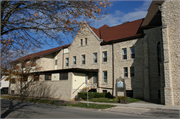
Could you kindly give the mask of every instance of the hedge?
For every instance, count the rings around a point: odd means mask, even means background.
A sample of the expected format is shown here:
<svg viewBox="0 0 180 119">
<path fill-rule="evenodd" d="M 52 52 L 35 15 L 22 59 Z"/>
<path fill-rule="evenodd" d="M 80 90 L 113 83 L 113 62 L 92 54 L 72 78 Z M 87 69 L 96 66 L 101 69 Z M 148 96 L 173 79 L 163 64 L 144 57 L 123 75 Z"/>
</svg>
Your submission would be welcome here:
<svg viewBox="0 0 180 119">
<path fill-rule="evenodd" d="M 109 92 L 107 93 L 102 93 L 92 92 L 88 92 L 88 95 L 89 99 L 96 98 L 114 98 L 114 96 L 112 96 Z M 78 97 L 83 99 L 83 100 L 87 99 L 87 92 L 80 92 L 79 94 L 78 92 Z"/>
</svg>

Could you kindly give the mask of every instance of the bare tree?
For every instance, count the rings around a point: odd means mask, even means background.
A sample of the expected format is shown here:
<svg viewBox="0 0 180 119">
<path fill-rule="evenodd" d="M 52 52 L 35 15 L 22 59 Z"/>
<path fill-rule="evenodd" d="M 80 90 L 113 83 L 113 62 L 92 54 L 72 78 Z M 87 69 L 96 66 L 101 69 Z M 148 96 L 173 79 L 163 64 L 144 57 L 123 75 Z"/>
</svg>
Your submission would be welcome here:
<svg viewBox="0 0 180 119">
<path fill-rule="evenodd" d="M 24 41 L 27 43 L 30 43 L 37 47 L 41 47 L 42 44 L 48 43 L 48 40 L 55 41 L 62 43 L 63 34 L 71 33 L 71 35 L 74 35 L 82 24 L 82 21 L 77 19 L 89 20 L 87 19 L 98 19 L 102 17 L 106 12 L 107 7 L 112 3 L 105 1 L 107 0 L 93 1 L 89 0 L 89 1 L 37 1 L 26 1 L 1 1 L 1 45 L 3 46 L 12 45 L 15 47 L 21 47 L 21 42 Z"/>
</svg>

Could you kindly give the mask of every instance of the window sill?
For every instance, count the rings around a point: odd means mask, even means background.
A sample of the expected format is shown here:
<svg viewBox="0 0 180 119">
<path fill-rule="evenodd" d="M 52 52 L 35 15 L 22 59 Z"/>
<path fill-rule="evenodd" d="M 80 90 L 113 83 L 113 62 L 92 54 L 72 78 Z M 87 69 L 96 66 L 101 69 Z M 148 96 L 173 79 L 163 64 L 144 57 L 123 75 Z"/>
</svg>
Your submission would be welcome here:
<svg viewBox="0 0 180 119">
<path fill-rule="evenodd" d="M 107 64 L 107 62 L 102 62 L 102 64 Z"/>
<path fill-rule="evenodd" d="M 102 85 L 107 85 L 107 82 L 103 82 Z"/>
</svg>

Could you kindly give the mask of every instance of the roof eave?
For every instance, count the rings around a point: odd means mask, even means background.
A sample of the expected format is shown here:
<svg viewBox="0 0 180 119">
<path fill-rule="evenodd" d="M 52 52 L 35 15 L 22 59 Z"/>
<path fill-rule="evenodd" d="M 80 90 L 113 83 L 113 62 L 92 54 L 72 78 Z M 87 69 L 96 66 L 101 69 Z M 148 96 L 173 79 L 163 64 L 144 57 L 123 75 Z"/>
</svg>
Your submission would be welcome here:
<svg viewBox="0 0 180 119">
<path fill-rule="evenodd" d="M 101 46 L 106 45 L 114 44 L 115 43 L 122 42 L 135 39 L 136 38 L 140 38 L 144 37 L 144 34 L 139 34 L 132 36 L 128 37 L 115 40 L 113 40 L 106 42 L 101 42 L 100 46 L 101 44 Z"/>
</svg>

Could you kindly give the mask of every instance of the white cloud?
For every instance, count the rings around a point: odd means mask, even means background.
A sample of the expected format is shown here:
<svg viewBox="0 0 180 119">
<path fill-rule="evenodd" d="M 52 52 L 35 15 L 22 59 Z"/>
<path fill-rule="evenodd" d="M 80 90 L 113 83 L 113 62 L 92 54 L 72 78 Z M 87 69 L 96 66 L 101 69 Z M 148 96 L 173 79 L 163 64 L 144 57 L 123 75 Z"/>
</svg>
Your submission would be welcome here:
<svg viewBox="0 0 180 119">
<path fill-rule="evenodd" d="M 143 4 L 143 5 L 138 8 L 135 8 L 136 11 L 147 11 L 150 4 L 151 4 L 152 0 L 145 0 Z"/>
<path fill-rule="evenodd" d="M 109 25 L 110 27 L 113 26 L 121 24 L 124 22 L 137 20 L 138 19 L 145 18 L 145 17 L 147 13 L 148 8 L 151 2 L 151 0 L 147 0 L 149 1 L 144 1 L 144 3 L 140 6 L 134 9 L 134 12 L 124 13 L 121 11 L 117 10 L 113 13 L 109 14 L 103 18 L 99 21 L 94 21 L 91 25 L 96 28 L 98 28 L 104 25 L 105 24 Z"/>
<path fill-rule="evenodd" d="M 131 12 L 127 14 L 126 14 L 121 18 L 121 22 L 132 21 L 139 19 L 144 18 L 147 13 L 146 11 L 137 11 L 135 12 Z"/>
</svg>

